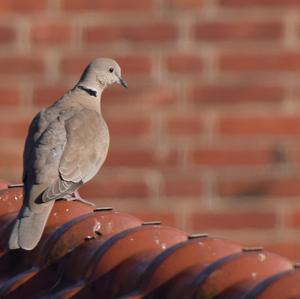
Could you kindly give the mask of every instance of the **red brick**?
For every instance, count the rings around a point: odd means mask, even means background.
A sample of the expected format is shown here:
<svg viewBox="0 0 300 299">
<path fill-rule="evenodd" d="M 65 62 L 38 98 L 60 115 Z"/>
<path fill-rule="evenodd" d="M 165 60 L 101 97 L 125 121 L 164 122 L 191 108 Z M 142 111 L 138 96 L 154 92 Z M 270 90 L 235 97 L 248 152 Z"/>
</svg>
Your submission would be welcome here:
<svg viewBox="0 0 300 299">
<path fill-rule="evenodd" d="M 166 126 L 167 133 L 171 135 L 179 135 L 186 136 L 196 134 L 201 134 L 204 130 L 203 124 L 203 120 L 199 117 L 191 116 L 176 116 L 178 117 L 173 117 L 168 120 Z"/>
<path fill-rule="evenodd" d="M 125 76 L 128 74 L 146 74 L 150 73 L 152 68 L 152 64 L 151 60 L 149 56 L 137 54 L 138 55 L 128 55 L 113 57 L 120 65 Z M 61 62 L 61 71 L 68 74 L 79 74 L 83 71 L 85 67 L 94 57 L 87 57 L 77 56 L 69 57 L 69 56 L 63 58 Z"/>
<path fill-rule="evenodd" d="M 115 198 L 119 199 L 124 198 L 144 198 L 149 196 L 149 188 L 145 181 L 138 181 L 122 180 L 114 178 L 109 179 L 104 179 L 97 182 L 94 180 L 90 183 L 84 185 L 80 190 L 80 194 L 85 198 Z"/>
<path fill-rule="evenodd" d="M 108 155 L 106 163 L 107 166 L 116 167 L 129 167 L 133 168 L 140 167 L 144 167 L 149 168 L 162 166 L 166 167 L 167 166 L 176 166 L 178 157 L 176 152 L 170 152 L 165 154 L 161 154 L 155 153 L 153 149 L 147 148 L 149 149 L 138 149 L 134 148 L 130 149 L 115 149 L 112 147 Z"/>
<path fill-rule="evenodd" d="M 291 213 L 290 217 L 291 225 L 295 228 L 299 229 L 300 227 L 300 210 L 298 209 L 294 209 Z"/>
<path fill-rule="evenodd" d="M 130 85 L 131 82 L 127 80 L 129 87 L 126 91 L 118 86 L 113 86 L 109 88 L 106 89 L 104 94 L 102 95 L 107 99 L 102 102 L 103 107 L 107 107 L 106 106 L 115 108 L 116 107 L 139 107 L 145 102 L 143 98 L 145 93 L 150 92 L 145 87 L 137 86 L 136 84 Z M 125 76 L 122 76 L 125 78 L 126 74 Z"/>
<path fill-rule="evenodd" d="M 271 164 L 273 161 L 273 156 L 271 151 L 267 150 L 259 149 L 251 150 L 246 148 L 244 149 L 221 149 L 216 146 L 211 148 L 202 148 L 196 149 L 191 152 L 191 159 L 196 165 L 214 167 L 222 167 L 227 166 L 231 167 L 238 166 L 257 166 Z"/>
<path fill-rule="evenodd" d="M 28 128 L 30 124 L 30 120 L 17 120 L 14 122 L 8 122 L 0 121 L 0 128 L 1 126 L 0 134 L 0 138 L 18 138 L 24 141 L 27 134 Z"/>
<path fill-rule="evenodd" d="M 60 70 L 62 73 L 79 75 L 82 73 L 87 65 L 88 64 L 92 61 L 93 57 L 89 57 L 75 56 L 68 56 L 62 58 L 60 65 Z"/>
<path fill-rule="evenodd" d="M 300 4 L 298 0 L 248 0 L 218 0 L 221 5 L 231 7 L 237 7 L 241 8 L 242 7 L 246 8 L 253 7 L 279 7 L 281 8 L 295 6 L 299 6 Z"/>
<path fill-rule="evenodd" d="M 0 29 L 0 43 L 2 44 L 9 43 L 15 40 L 16 38 L 16 31 L 11 27 L 1 26 Z"/>
<path fill-rule="evenodd" d="M 288 53 L 284 53 L 252 54 L 235 53 L 225 54 L 221 56 L 220 61 L 220 66 L 222 70 L 229 71 L 239 71 L 256 72 L 267 71 L 271 72 L 278 71 L 294 71 L 298 72 L 300 69 L 300 53 Z"/>
<path fill-rule="evenodd" d="M 171 9 L 193 9 L 203 8 L 203 0 L 164 0 L 166 8 Z"/>
<path fill-rule="evenodd" d="M 289 161 L 295 165 L 300 163 L 300 146 L 297 142 L 297 144 L 293 145 L 289 151 Z"/>
<path fill-rule="evenodd" d="M 40 11 L 44 10 L 46 7 L 46 0 L 38 0 L 40 1 L 32 0 L 21 1 L 17 0 L 1 0 L 0 3 L 0 12 L 11 12 L 28 13 Z"/>
<path fill-rule="evenodd" d="M 128 74 L 150 74 L 152 70 L 152 62 L 150 57 L 145 55 L 142 55 L 137 54 L 133 55 L 119 56 L 115 57 L 116 60 L 120 65 L 125 76 Z"/>
<path fill-rule="evenodd" d="M 193 177 L 187 177 L 177 176 L 175 177 L 169 177 L 165 178 L 165 181 L 163 185 L 163 189 L 162 191 L 164 195 L 172 197 L 200 197 L 202 194 L 202 183 L 201 179 Z"/>
<path fill-rule="evenodd" d="M 280 207 L 280 221 L 283 216 L 287 223 L 280 223 L 269 231 L 258 223 L 247 240 L 254 243 L 259 238 L 262 242 L 265 230 L 270 242 L 275 235 L 278 248 L 286 255 L 299 252 L 296 242 L 299 225 L 297 200 L 300 196 L 300 177 L 298 171 L 300 164 L 300 122 L 297 110 L 300 90 L 297 84 L 300 56 L 297 49 L 300 33 L 300 21 L 287 19 L 283 13 L 293 12 L 300 4 L 298 0 L 209 0 L 60 0 L 53 1 L 37 0 L 2 0 L 0 4 L 1 19 L 0 34 L 1 55 L 0 116 L 0 172 L 2 177 L 18 183 L 22 169 L 22 146 L 32 115 L 26 119 L 31 111 L 51 104 L 75 84 L 86 64 L 92 59 L 99 56 L 115 58 L 122 65 L 122 74 L 129 84 L 128 91 L 115 84 L 107 89 L 103 96 L 103 114 L 111 131 L 111 143 L 108 160 L 99 176 L 93 179 L 88 194 L 107 204 L 112 200 L 126 206 L 126 212 L 134 211 L 145 220 L 159 219 L 172 225 L 189 224 L 191 213 L 209 215 L 205 208 L 207 193 L 214 195 L 208 200 L 221 231 L 224 221 L 221 217 L 224 207 L 227 219 L 242 209 L 246 218 L 243 223 L 254 221 L 249 214 L 259 212 L 272 213 Z M 92 28 L 111 28 L 114 35 L 89 41 L 83 39 L 76 42 L 72 39 L 83 35 L 77 32 L 76 20 L 84 18 L 88 20 L 80 31 Z M 218 164 L 193 164 L 193 154 L 199 150 L 217 149 L 222 161 L 212 153 L 207 162 Z M 60 64 L 53 77 L 47 61 L 53 54 Z M 204 31 L 195 39 L 194 24 L 210 26 L 208 32 Z M 177 220 L 178 200 L 187 210 Z M 173 27 L 165 33 L 155 27 L 157 23 Z M 66 26 L 71 33 L 51 29 L 51 25 Z M 247 235 L 247 231 L 233 231 L 226 236 Z M 280 246 L 287 236 L 278 233 L 278 228 L 288 234 L 288 244 Z M 35 42 L 32 36 L 36 26 L 41 32 Z M 53 47 L 68 47 L 68 51 L 53 52 Z M 193 199 L 198 199 L 200 205 L 188 206 Z M 295 44 L 284 44 L 289 37 L 293 37 Z M 23 19 L 25 27 L 19 28 L 18 17 Z M 207 62 L 204 54 L 208 51 L 213 54 Z M 209 170 L 208 178 L 198 171 Z M 160 205 L 159 199 L 167 201 Z M 55 15 L 57 11 L 64 19 Z M 164 149 L 170 150 L 163 156 Z M 241 220 L 233 217 L 232 222 Z M 23 63 L 29 57 L 31 62 Z"/>
<path fill-rule="evenodd" d="M 65 10 L 76 11 L 80 12 L 85 10 L 89 10 L 93 11 L 97 10 L 114 11 L 147 11 L 153 7 L 153 0 L 129 0 L 125 1 L 121 0 L 91 0 L 87 1 L 83 0 L 63 0 L 62 6 Z"/>
<path fill-rule="evenodd" d="M 227 179 L 219 181 L 217 187 L 217 191 L 220 196 L 229 197 L 242 197 L 246 196 L 263 197 L 296 197 L 300 196 L 300 179 L 293 177 L 288 178 L 274 178 L 250 179 L 235 179 L 229 180 Z"/>
<path fill-rule="evenodd" d="M 239 116 L 225 117 L 219 120 L 218 128 L 218 132 L 224 135 L 238 135 L 242 136 L 257 135 L 274 135 L 291 136 L 300 134 L 300 117 L 291 115 L 277 115 L 269 116 L 263 115 L 261 116 L 247 116 L 243 117 Z"/>
<path fill-rule="evenodd" d="M 117 120 L 117 119 L 112 120 L 108 119 L 107 120 L 108 125 L 110 133 L 113 139 L 114 134 L 115 136 L 128 137 L 132 137 L 134 138 L 141 135 L 144 136 L 149 135 L 151 124 L 149 120 L 150 119 L 143 119 L 131 118 L 126 120 L 122 119 Z"/>
<path fill-rule="evenodd" d="M 138 167 L 136 166 L 143 167 L 148 167 L 153 165 L 153 156 L 151 151 L 149 150 L 135 150 L 137 149 L 127 150 L 124 149 L 120 150 L 116 150 L 112 149 L 109 153 L 106 163 L 107 166 L 123 166 Z"/>
<path fill-rule="evenodd" d="M 246 211 L 240 212 L 236 211 L 234 212 L 202 212 L 196 213 L 192 215 L 192 228 L 197 230 L 212 229 L 241 229 L 264 229 L 273 228 L 276 226 L 277 220 L 276 214 L 272 212 L 250 211 Z"/>
<path fill-rule="evenodd" d="M 155 88 L 151 88 L 144 90 L 141 92 L 139 97 L 140 101 L 142 101 L 146 104 L 150 105 L 152 107 L 156 107 L 160 108 L 164 107 L 168 107 L 175 104 L 177 99 L 177 96 L 174 91 L 170 87 L 166 86 L 156 86 Z"/>
<path fill-rule="evenodd" d="M 218 103 L 227 103 L 231 104 L 233 102 L 275 102 L 283 100 L 285 91 L 283 87 L 278 85 L 272 85 L 268 84 L 264 85 L 260 84 L 250 84 L 232 85 L 212 84 L 210 85 L 200 86 L 196 86 L 192 92 L 192 96 L 193 100 L 197 103 L 213 104 Z"/>
<path fill-rule="evenodd" d="M 0 105 L 1 107 L 6 106 L 13 106 L 17 105 L 20 101 L 20 92 L 16 86 L 10 89 L 6 88 L 1 88 L 0 91 Z"/>
<path fill-rule="evenodd" d="M 203 64 L 202 60 L 199 56 L 191 54 L 177 53 L 178 54 L 173 54 L 168 57 L 167 60 L 167 67 L 169 71 L 177 73 L 190 73 L 201 72 L 203 69 Z"/>
<path fill-rule="evenodd" d="M 87 27 L 83 32 L 83 40 L 89 44 L 113 42 L 119 41 L 140 42 L 146 43 L 147 42 L 165 42 L 176 41 L 178 33 L 177 27 L 171 23 L 155 23 L 153 24 L 139 24 L 135 26 L 124 25 L 120 26 L 109 26 Z"/>
<path fill-rule="evenodd" d="M 0 72 L 5 75 L 10 74 L 21 74 L 25 75 L 32 74 L 41 74 L 44 70 L 44 62 L 39 58 L 31 57 L 33 58 L 25 57 L 0 57 Z"/>
<path fill-rule="evenodd" d="M 4 152 L 0 151 L 0 157 L 1 155 L 0 164 L 0 169 L 9 169 L 16 168 L 20 169 L 22 166 L 22 152 L 18 153 L 12 153 Z"/>
<path fill-rule="evenodd" d="M 49 105 L 53 103 L 65 94 L 65 93 L 68 89 L 69 88 L 65 87 L 54 85 L 56 86 L 41 86 L 37 87 L 34 91 L 33 98 L 33 103 L 36 105 L 40 105 L 44 107 Z"/>
<path fill-rule="evenodd" d="M 175 226 L 176 226 L 176 217 L 174 213 L 168 212 L 155 211 L 151 212 L 134 212 L 133 210 L 133 215 L 143 220 L 144 221 L 160 221 L 162 225 Z"/>
<path fill-rule="evenodd" d="M 277 242 L 270 244 L 265 244 L 264 246 L 265 250 L 276 253 L 283 256 L 295 261 L 300 259 L 300 242 L 297 242 L 297 240 L 289 240 L 287 241 Z"/>
<path fill-rule="evenodd" d="M 217 22 L 202 23 L 196 24 L 194 28 L 194 34 L 197 40 L 222 41 L 235 41 L 258 40 L 256 41 L 278 40 L 282 37 L 283 33 L 283 24 L 279 22 L 273 21 L 256 22 L 254 21 L 244 21 L 240 22 L 236 21 L 228 22 Z"/>
<path fill-rule="evenodd" d="M 90 63 L 93 58 L 91 57 L 88 58 L 80 56 L 73 57 L 67 56 L 65 57 L 63 57 L 60 64 L 60 71 L 64 73 L 80 75 L 88 64 Z"/>
<path fill-rule="evenodd" d="M 128 90 L 124 91 L 124 88 L 121 88 L 118 86 L 107 89 L 104 96 L 109 100 L 103 101 L 103 105 L 109 105 L 113 107 L 118 105 L 124 107 L 139 107 L 156 108 L 168 107 L 176 102 L 177 98 L 174 90 L 166 86 L 148 85 L 144 86 L 144 85 L 131 84 L 131 81 L 128 81 L 129 86 Z"/>
<path fill-rule="evenodd" d="M 33 42 L 41 44 L 48 44 L 50 45 L 60 43 L 64 44 L 70 41 L 71 32 L 71 28 L 65 25 L 59 24 L 41 24 L 39 25 L 34 25 L 31 30 L 31 38 Z"/>
</svg>

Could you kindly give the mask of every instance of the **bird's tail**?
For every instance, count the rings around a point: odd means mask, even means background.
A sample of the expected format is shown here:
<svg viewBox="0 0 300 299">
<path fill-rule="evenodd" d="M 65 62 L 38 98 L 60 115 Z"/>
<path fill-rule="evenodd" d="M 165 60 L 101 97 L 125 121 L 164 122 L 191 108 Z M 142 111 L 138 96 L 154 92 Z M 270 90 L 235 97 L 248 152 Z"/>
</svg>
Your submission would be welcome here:
<svg viewBox="0 0 300 299">
<path fill-rule="evenodd" d="M 21 248 L 27 250 L 32 250 L 37 244 L 41 238 L 48 218 L 53 206 L 55 201 L 54 201 L 43 204 L 43 208 L 37 212 L 31 211 L 29 207 L 25 206 L 21 209 L 13 227 L 8 243 L 9 249 L 16 249 Z"/>
</svg>

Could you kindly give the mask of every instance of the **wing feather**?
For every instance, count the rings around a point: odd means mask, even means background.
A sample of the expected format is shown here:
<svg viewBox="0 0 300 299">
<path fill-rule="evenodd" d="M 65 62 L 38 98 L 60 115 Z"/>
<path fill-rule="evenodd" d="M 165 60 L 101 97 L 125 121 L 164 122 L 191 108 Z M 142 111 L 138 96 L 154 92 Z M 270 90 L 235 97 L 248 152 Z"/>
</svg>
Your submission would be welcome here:
<svg viewBox="0 0 300 299">
<path fill-rule="evenodd" d="M 96 137 L 98 134 L 97 130 L 100 126 L 99 114 L 94 111 L 81 108 L 81 110 L 74 110 L 72 114 L 68 111 L 66 115 L 60 115 L 50 121 L 42 133 L 37 136 L 38 127 L 43 121 L 43 117 L 37 118 L 37 124 L 33 123 L 32 136 L 28 139 L 24 155 L 26 161 L 28 161 L 24 172 L 26 177 L 30 176 L 28 189 L 34 184 L 42 184 L 49 183 L 42 196 L 42 201 L 45 202 L 57 199 L 73 192 L 90 177 L 95 171 L 95 163 L 99 149 L 93 145 Z"/>
</svg>

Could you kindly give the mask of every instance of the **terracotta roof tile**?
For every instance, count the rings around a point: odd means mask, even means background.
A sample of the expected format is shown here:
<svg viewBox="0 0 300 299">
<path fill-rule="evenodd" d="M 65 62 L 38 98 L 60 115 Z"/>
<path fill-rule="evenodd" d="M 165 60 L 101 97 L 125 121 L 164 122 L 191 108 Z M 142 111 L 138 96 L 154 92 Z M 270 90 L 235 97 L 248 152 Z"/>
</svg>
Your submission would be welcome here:
<svg viewBox="0 0 300 299">
<path fill-rule="evenodd" d="M 103 298 L 107 299 L 120 298 L 170 299 L 191 298 L 253 298 L 266 299 L 273 298 L 284 299 L 300 297 L 299 267 L 286 258 L 259 248 L 247 248 L 240 244 L 225 239 L 210 237 L 205 234 L 191 235 L 172 227 L 161 225 L 157 222 L 145 222 L 128 214 L 117 212 L 110 208 L 105 208 L 93 210 L 90 206 L 77 202 L 57 201 L 50 216 L 43 236 L 37 247 L 31 251 L 15 250 L 10 252 L 7 248 L 7 239 L 11 229 L 11 225 L 21 205 L 22 199 L 22 187 L 8 188 L 5 181 L 0 192 L 0 232 L 3 237 L 0 242 L 0 296 L 7 299 L 30 298 L 75 298 L 79 299 Z"/>
</svg>

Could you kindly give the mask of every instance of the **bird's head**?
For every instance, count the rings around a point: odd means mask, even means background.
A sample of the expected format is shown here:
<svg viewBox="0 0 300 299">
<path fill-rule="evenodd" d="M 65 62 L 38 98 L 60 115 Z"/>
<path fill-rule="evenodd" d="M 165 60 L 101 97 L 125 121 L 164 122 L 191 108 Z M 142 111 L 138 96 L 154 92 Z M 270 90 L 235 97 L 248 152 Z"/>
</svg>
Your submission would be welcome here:
<svg viewBox="0 0 300 299">
<path fill-rule="evenodd" d="M 106 58 L 97 58 L 90 63 L 86 68 L 82 75 L 78 84 L 87 88 L 90 88 L 98 90 L 102 90 L 109 85 L 116 83 L 121 85 L 126 88 L 128 88 L 127 83 L 122 79 L 121 74 L 121 69 L 117 62 L 112 59 Z"/>
</svg>

